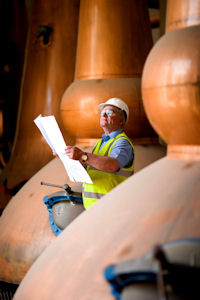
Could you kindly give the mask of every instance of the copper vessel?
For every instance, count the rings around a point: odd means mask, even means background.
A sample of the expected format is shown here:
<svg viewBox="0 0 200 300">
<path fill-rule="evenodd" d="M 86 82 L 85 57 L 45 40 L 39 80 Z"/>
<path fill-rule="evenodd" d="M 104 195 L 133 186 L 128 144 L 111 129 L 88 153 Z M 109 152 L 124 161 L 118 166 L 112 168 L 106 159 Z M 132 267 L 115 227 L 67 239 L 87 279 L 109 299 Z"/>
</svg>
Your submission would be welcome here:
<svg viewBox="0 0 200 300">
<path fill-rule="evenodd" d="M 142 170 L 107 194 L 104 198 L 79 217 L 65 229 L 63 233 L 47 248 L 32 266 L 22 281 L 15 295 L 14 300 L 32 299 L 45 300 L 58 299 L 114 299 L 110 292 L 110 288 L 103 276 L 104 267 L 131 258 L 138 258 L 147 253 L 154 245 L 181 238 L 200 236 L 200 216 L 198 212 L 200 207 L 200 161 L 193 160 L 195 156 L 192 148 L 188 160 L 179 160 L 169 157 L 165 157 Z M 195 152 L 200 154 L 200 147 Z"/>
<path fill-rule="evenodd" d="M 120 97 L 126 101 L 130 108 L 130 120 L 127 126 L 127 134 L 132 138 L 141 138 L 144 140 L 150 137 L 155 139 L 157 136 L 149 124 L 144 111 L 141 99 L 141 74 L 145 59 L 152 46 L 152 38 L 148 10 L 147 1 L 98 0 L 93 1 L 85 0 L 80 1 L 80 8 L 78 38 L 75 75 L 74 82 L 66 90 L 63 96 L 61 104 L 61 114 L 67 132 L 71 132 L 75 138 L 77 145 L 89 145 L 94 144 L 95 140 L 100 137 L 102 132 L 99 125 L 98 119 L 98 104 L 112 97 Z"/>
<path fill-rule="evenodd" d="M 48 3 L 39 1 L 32 1 L 29 8 L 30 18 L 29 28 L 27 40 L 23 74 L 21 82 L 21 90 L 17 124 L 14 144 L 10 161 L 1 175 L 0 180 L 1 184 L 6 181 L 7 183 L 6 187 L 7 191 L 11 190 L 22 183 L 26 181 L 48 162 L 52 159 L 52 154 L 47 144 L 42 138 L 33 121 L 39 114 L 47 115 L 52 114 L 56 117 L 61 128 L 63 128 L 60 118 L 60 114 L 59 107 L 62 95 L 65 89 L 73 80 L 74 74 L 76 39 L 78 20 L 79 1 L 65 1 Z M 0 195 L 0 207 L 4 208 L 9 199 L 3 191 Z M 64 135 L 70 140 L 70 134 Z"/>
<path fill-rule="evenodd" d="M 199 32 L 200 26 L 191 26 L 168 32 L 157 42 L 147 58 L 143 72 L 142 85 L 142 92 L 145 109 L 152 125 L 155 129 L 168 144 L 168 155 L 139 172 L 115 188 L 69 226 L 64 231 L 43 253 L 32 266 L 22 282 L 15 295 L 14 299 L 54 299 L 56 294 L 56 299 L 114 299 L 110 292 L 110 288 L 103 277 L 103 271 L 107 265 L 131 258 L 138 258 L 145 254 L 156 244 L 160 244 L 178 239 L 196 237 L 200 237 L 200 217 L 199 213 L 200 201 L 200 148 L 199 131 L 200 113 L 199 88 L 200 36 Z M 38 291 L 34 290 L 36 285 L 41 287 Z"/>
<path fill-rule="evenodd" d="M 167 32 L 171 30 L 178 29 L 191 26 L 198 25 L 200 24 L 200 2 L 197 0 L 181 0 L 181 4 L 179 0 L 175 0 L 173 1 L 168 1 L 167 8 L 166 28 L 166 32 Z"/>
<path fill-rule="evenodd" d="M 200 55 L 199 51 L 200 47 L 200 26 L 191 26 L 177 30 L 172 30 L 168 32 L 157 42 L 152 50 L 150 55 L 145 63 L 142 84 L 142 91 L 145 110 L 152 125 L 162 139 L 168 144 L 192 145 L 200 144 L 200 121 L 199 98 L 199 77 L 200 73 L 199 68 Z"/>
<path fill-rule="evenodd" d="M 55 160 L 48 164 L 35 174 L 17 194 L 16 196 L 12 197 L 1 218 L 0 227 L 4 228 L 7 223 L 5 234 L 0 239 L 0 265 L 2 266 L 0 274 L 0 278 L 9 282 L 19 283 L 34 261 L 49 244 L 54 237 L 50 232 L 47 214 L 42 200 L 45 195 L 51 193 L 51 189 L 42 187 L 39 184 L 42 180 L 60 184 L 68 183 L 73 185 L 66 176 L 64 168 L 60 167 L 61 161 Z M 146 128 L 147 121 L 140 101 L 131 103 L 132 109 L 139 114 L 136 120 L 134 132 L 138 143 L 135 147 L 136 154 L 135 173 L 159 158 L 165 156 L 165 148 L 155 143 L 155 136 L 149 124 Z M 134 96 L 140 93 L 140 82 L 139 78 L 118 78 L 114 79 L 110 78 L 105 80 L 102 84 L 106 86 L 108 90 L 111 85 L 116 91 L 116 87 L 114 83 L 123 82 L 123 89 L 125 93 L 128 88 Z M 83 148 L 87 151 L 91 151 L 91 147 L 87 147 L 87 137 Z M 145 138 L 136 133 L 141 131 L 141 127 L 145 133 Z M 30 228 L 30 219 L 35 220 L 35 214 L 37 214 L 37 223 L 32 222 Z M 16 218 L 18 223 L 17 231 L 15 231 L 15 222 Z M 26 252 L 27 259 L 24 263 L 24 254 Z M 137 86 L 130 86 L 133 80 Z M 36 128 L 34 126 L 35 134 L 39 134 Z M 84 128 L 85 124 L 81 123 L 80 128 Z M 15 232 L 15 239 L 13 243 L 13 232 Z M 76 125 L 80 121 L 76 117 Z M 37 239 L 38 247 L 34 241 Z M 84 86 L 85 81 L 80 81 Z M 95 91 L 98 87 L 94 85 Z M 17 252 L 13 249 L 19 248 Z M 105 89 L 98 89 L 102 92 Z M 9 250 L 7 254 L 5 248 Z M 13 215 L 13 206 L 15 211 Z M 7 268 L 2 267 L 7 265 Z M 66 6 L 70 4 L 65 3 Z M 89 128 L 93 130 L 92 126 Z M 101 85 L 99 80 L 99 85 Z M 67 143 L 69 142 L 67 138 Z"/>
<path fill-rule="evenodd" d="M 56 237 L 52 232 L 48 219 L 48 213 L 43 202 L 44 197 L 58 191 L 56 187 L 42 186 L 40 185 L 41 181 L 49 182 L 49 183 L 61 185 L 68 184 L 72 187 L 74 191 L 81 191 L 81 186 L 70 181 L 62 163 L 59 159 L 56 158 L 46 165 L 31 178 L 9 202 L 4 211 L 0 219 L 0 228 L 2 232 L 0 235 L 0 280 L 19 284 L 28 270 L 34 262 Z M 158 159 L 157 147 L 154 145 L 147 146 L 138 145 L 135 147 L 137 158 L 135 165 L 135 172 L 136 172 Z M 165 154 L 165 150 L 163 147 L 159 154 L 161 159 Z M 68 220 L 74 218 L 73 212 L 68 212 Z"/>
<path fill-rule="evenodd" d="M 41 181 L 44 181 L 55 184 L 63 185 L 67 183 L 73 187 L 74 183 L 70 182 L 63 165 L 59 159 L 55 158 L 32 177 L 11 200 L 6 207 L 0 219 L 0 228 L 2 228 L 0 236 L 0 280 L 12 283 L 19 284 L 32 264 L 43 251 L 56 237 L 51 229 L 48 218 L 48 212 L 42 199 L 47 195 L 60 191 L 60 189 L 53 187 L 43 185 L 41 187 Z"/>
<path fill-rule="evenodd" d="M 20 113 L 18 117 L 18 126 L 12 158 L 8 165 L 1 175 L 1 180 L 7 179 L 8 185 L 5 190 L 1 189 L 0 196 L 1 207 L 4 211 L 0 220 L 0 226 L 2 230 L 0 237 L 0 280 L 15 283 L 19 283 L 30 266 L 43 250 L 55 237 L 51 232 L 45 206 L 42 201 L 44 196 L 57 191 L 55 188 L 46 188 L 40 186 L 40 181 L 48 181 L 52 183 L 64 184 L 69 181 L 62 163 L 57 159 L 50 162 L 44 170 L 40 168 L 53 158 L 52 152 L 42 137 L 41 134 L 33 122 L 33 119 L 41 113 L 45 115 L 54 114 L 66 139 L 70 140 L 70 136 L 65 133 L 60 117 L 59 105 L 63 91 L 73 78 L 75 58 L 76 40 L 78 21 L 79 1 L 62 1 L 58 3 L 43 3 L 36 1 L 32 2 L 33 6 L 29 8 L 30 25 L 26 51 L 26 59 L 24 69 L 24 74 L 21 91 Z M 5 208 L 15 185 L 29 179 L 35 172 L 36 178 L 32 178 L 26 184 L 11 200 L 8 206 Z M 45 32 L 49 27 L 50 35 Z M 36 174 L 39 169 L 39 175 Z M 52 162 L 54 166 L 52 170 Z"/>
</svg>

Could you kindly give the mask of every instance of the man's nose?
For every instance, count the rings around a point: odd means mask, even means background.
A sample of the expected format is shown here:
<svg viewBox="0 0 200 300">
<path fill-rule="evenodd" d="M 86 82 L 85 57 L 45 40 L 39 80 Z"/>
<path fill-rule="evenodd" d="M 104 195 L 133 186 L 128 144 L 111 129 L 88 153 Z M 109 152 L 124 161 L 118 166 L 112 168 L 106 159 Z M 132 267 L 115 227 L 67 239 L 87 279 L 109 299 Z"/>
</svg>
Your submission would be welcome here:
<svg viewBox="0 0 200 300">
<path fill-rule="evenodd" d="M 106 116 L 107 118 L 107 115 L 106 110 L 105 112 L 104 110 L 102 115 L 105 117 Z"/>
</svg>

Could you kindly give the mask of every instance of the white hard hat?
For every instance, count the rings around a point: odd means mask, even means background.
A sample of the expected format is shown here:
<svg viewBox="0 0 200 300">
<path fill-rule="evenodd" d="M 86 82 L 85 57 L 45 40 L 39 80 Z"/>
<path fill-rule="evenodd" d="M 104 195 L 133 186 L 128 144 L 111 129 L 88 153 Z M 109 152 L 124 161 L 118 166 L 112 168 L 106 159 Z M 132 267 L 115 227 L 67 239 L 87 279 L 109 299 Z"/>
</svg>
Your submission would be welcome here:
<svg viewBox="0 0 200 300">
<path fill-rule="evenodd" d="M 129 117 L 129 109 L 127 105 L 122 99 L 118 98 L 111 98 L 104 103 L 99 104 L 99 109 L 101 110 L 107 105 L 111 105 L 116 107 L 124 111 L 125 111 L 126 115 L 127 119 L 126 117 L 126 122 L 128 121 Z"/>
</svg>

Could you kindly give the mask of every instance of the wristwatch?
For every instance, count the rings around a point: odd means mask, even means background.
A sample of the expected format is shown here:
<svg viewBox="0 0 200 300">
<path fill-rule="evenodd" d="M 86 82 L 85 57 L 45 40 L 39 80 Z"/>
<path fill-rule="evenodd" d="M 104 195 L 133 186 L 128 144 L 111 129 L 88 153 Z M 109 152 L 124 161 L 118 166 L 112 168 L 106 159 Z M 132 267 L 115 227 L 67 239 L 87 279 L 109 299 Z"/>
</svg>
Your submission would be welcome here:
<svg viewBox="0 0 200 300">
<path fill-rule="evenodd" d="M 86 162 L 88 158 L 88 156 L 86 152 L 81 156 L 81 158 L 82 162 Z"/>
</svg>

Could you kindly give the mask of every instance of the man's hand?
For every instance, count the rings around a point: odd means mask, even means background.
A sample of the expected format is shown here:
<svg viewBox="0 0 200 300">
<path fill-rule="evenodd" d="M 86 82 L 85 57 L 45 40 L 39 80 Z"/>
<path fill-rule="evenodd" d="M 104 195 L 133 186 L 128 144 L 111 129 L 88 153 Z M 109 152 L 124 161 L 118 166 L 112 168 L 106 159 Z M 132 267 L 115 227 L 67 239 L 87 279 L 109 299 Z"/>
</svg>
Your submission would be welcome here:
<svg viewBox="0 0 200 300">
<path fill-rule="evenodd" d="M 88 158 L 85 164 L 82 162 L 81 158 L 84 153 L 82 150 L 77 147 L 73 146 L 68 146 L 65 148 L 65 152 L 67 156 L 71 159 L 78 160 L 82 163 L 83 166 L 86 166 L 86 164 L 87 163 L 88 164 L 100 170 L 110 172 L 116 172 L 120 167 L 119 163 L 116 159 L 112 157 L 108 157 L 97 155 L 95 155 L 91 153 L 87 153 Z"/>
<path fill-rule="evenodd" d="M 65 148 L 65 152 L 66 154 L 70 159 L 79 160 L 81 161 L 81 158 L 84 153 L 82 150 L 77 147 L 73 146 L 68 146 Z"/>
</svg>

